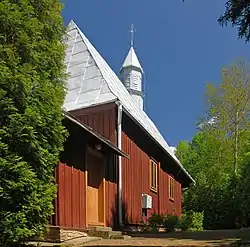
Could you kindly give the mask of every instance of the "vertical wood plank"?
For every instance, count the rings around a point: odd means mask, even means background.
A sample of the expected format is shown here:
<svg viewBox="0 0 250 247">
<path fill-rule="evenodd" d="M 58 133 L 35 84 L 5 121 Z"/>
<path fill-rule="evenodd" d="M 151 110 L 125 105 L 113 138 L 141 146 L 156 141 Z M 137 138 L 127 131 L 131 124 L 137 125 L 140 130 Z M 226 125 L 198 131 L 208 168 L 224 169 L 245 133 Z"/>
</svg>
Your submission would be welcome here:
<svg viewBox="0 0 250 247">
<path fill-rule="evenodd" d="M 58 164 L 57 171 L 58 197 L 58 201 L 56 213 L 57 220 L 56 221 L 58 226 L 64 227 L 79 228 L 86 228 L 85 205 L 85 200 L 86 196 L 85 191 L 85 185 L 86 187 L 84 176 L 85 178 L 85 172 L 82 171 L 61 163 Z"/>
</svg>

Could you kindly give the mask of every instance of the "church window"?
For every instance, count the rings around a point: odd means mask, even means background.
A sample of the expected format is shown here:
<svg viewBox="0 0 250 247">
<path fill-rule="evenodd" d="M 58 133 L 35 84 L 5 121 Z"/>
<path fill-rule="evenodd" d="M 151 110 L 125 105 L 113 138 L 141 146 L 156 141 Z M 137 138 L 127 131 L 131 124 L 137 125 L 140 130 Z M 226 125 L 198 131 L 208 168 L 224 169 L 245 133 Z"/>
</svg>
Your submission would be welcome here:
<svg viewBox="0 0 250 247">
<path fill-rule="evenodd" d="M 157 163 L 151 159 L 150 162 L 150 189 L 155 192 L 157 192 L 157 180 L 158 178 L 157 169 L 158 171 L 157 167 Z"/>
<path fill-rule="evenodd" d="M 175 182 L 173 177 L 169 176 L 169 198 L 172 200 L 174 200 L 174 182 Z"/>
</svg>

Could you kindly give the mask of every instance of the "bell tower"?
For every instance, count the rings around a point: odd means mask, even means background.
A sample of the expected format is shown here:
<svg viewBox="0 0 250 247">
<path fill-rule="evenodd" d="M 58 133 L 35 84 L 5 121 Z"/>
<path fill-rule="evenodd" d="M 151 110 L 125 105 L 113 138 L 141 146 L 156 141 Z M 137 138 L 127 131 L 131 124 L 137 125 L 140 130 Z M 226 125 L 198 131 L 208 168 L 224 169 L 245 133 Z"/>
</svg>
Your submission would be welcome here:
<svg viewBox="0 0 250 247">
<path fill-rule="evenodd" d="M 134 99 L 141 110 L 143 110 L 143 96 L 142 83 L 142 79 L 143 73 L 144 73 L 139 61 L 134 49 L 134 25 L 131 25 L 131 31 L 130 29 L 131 35 L 131 44 L 130 49 L 125 59 L 120 72 L 121 74 L 122 81 L 125 86 L 131 95 Z"/>
</svg>

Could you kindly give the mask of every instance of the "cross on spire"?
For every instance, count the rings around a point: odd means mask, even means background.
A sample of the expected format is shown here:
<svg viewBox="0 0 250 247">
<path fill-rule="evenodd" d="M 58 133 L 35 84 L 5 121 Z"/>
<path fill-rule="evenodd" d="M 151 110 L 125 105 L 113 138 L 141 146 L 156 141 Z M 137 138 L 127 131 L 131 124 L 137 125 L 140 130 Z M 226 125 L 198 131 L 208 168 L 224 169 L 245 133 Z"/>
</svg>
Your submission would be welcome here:
<svg viewBox="0 0 250 247">
<path fill-rule="evenodd" d="M 134 27 L 134 24 L 131 24 L 131 30 L 130 28 L 131 38 L 131 47 L 133 47 L 134 43 L 134 35 L 136 31 Z"/>
</svg>

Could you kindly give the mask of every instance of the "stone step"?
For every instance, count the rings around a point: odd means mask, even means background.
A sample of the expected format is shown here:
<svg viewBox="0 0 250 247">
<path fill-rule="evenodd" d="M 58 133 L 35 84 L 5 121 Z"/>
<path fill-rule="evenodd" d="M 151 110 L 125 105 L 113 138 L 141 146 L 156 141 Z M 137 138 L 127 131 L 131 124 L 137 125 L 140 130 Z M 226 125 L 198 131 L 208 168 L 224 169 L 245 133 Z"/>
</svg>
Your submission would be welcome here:
<svg viewBox="0 0 250 247">
<path fill-rule="evenodd" d="M 93 237 L 99 237 L 104 239 L 108 239 L 112 238 L 112 239 L 120 237 L 119 239 L 122 239 L 123 233 L 120 231 L 111 231 L 113 230 L 109 227 L 88 227 L 88 236 Z"/>
<path fill-rule="evenodd" d="M 90 231 L 112 231 L 112 228 L 110 227 L 96 226 L 89 226 L 87 230 Z"/>
</svg>

